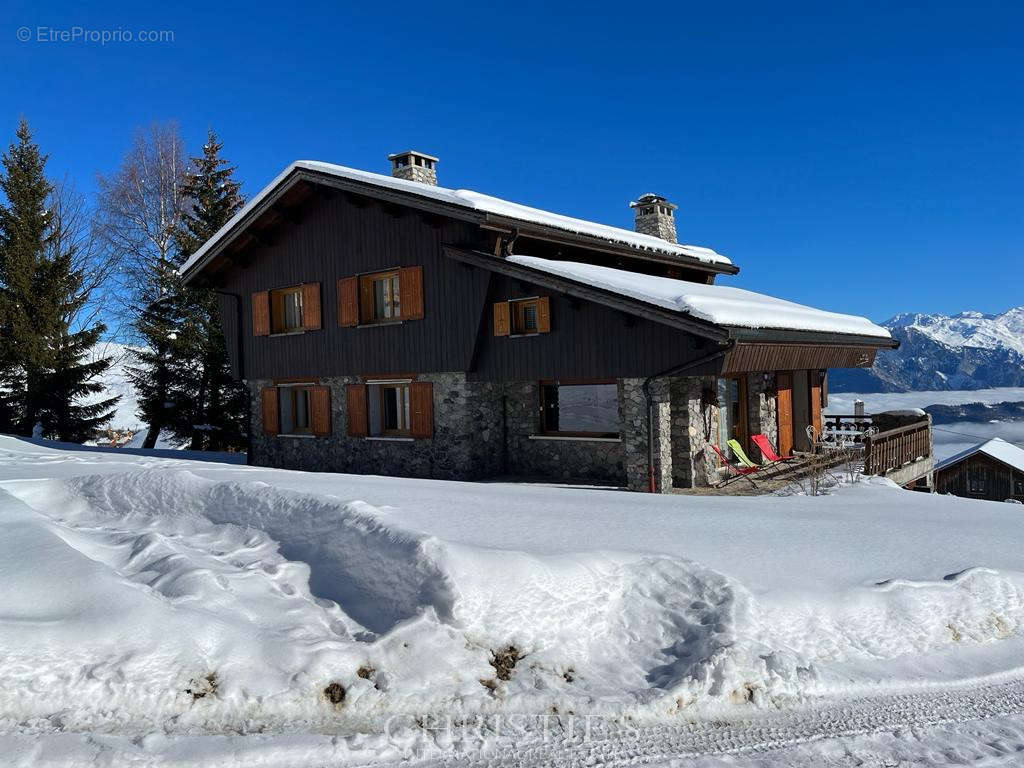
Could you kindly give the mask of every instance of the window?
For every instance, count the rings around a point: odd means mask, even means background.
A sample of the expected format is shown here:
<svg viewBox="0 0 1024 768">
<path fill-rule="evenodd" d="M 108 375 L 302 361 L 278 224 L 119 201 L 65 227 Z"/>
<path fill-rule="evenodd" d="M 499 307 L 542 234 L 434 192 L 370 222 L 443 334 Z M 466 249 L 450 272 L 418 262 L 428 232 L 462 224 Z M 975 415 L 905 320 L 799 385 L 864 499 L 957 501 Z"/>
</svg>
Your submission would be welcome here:
<svg viewBox="0 0 1024 768">
<path fill-rule="evenodd" d="M 719 415 L 719 445 L 724 449 L 729 439 L 737 439 L 744 448 L 747 440 L 747 407 L 746 378 L 728 378 L 718 380 L 718 395 L 720 408 Z"/>
<path fill-rule="evenodd" d="M 397 272 L 380 275 L 370 276 L 370 280 L 372 287 L 372 299 L 371 320 L 378 321 L 401 318 L 399 276 Z"/>
<path fill-rule="evenodd" d="M 362 325 L 388 324 L 424 318 L 424 296 L 423 267 L 412 266 L 338 279 L 338 323 L 340 327 L 354 327 Z"/>
<path fill-rule="evenodd" d="M 368 385 L 369 431 L 370 436 L 384 436 L 407 437 L 411 435 L 410 393 L 409 381 L 397 382 L 373 383 Z"/>
<path fill-rule="evenodd" d="M 968 489 L 970 493 L 981 494 L 986 493 L 987 487 L 987 475 L 986 470 L 982 467 L 972 467 L 968 469 Z"/>
<path fill-rule="evenodd" d="M 510 310 L 511 332 L 515 334 L 529 334 L 538 333 L 538 327 L 539 299 L 520 300 L 510 302 Z"/>
<path fill-rule="evenodd" d="M 312 386 L 279 386 L 278 390 L 279 408 L 279 429 L 281 434 L 312 434 L 311 392 Z"/>
<path fill-rule="evenodd" d="M 1019 496 L 1024 496 L 1024 479 L 1018 478 L 1014 481 L 1014 495 Z"/>
<path fill-rule="evenodd" d="M 286 333 L 301 330 L 303 326 L 303 296 L 302 285 L 270 291 L 271 333 Z"/>
<path fill-rule="evenodd" d="M 541 383 L 541 404 L 542 426 L 544 434 L 574 436 L 615 438 L 619 436 L 619 412 L 617 383 L 606 383 L 565 384 L 559 383 Z"/>
</svg>

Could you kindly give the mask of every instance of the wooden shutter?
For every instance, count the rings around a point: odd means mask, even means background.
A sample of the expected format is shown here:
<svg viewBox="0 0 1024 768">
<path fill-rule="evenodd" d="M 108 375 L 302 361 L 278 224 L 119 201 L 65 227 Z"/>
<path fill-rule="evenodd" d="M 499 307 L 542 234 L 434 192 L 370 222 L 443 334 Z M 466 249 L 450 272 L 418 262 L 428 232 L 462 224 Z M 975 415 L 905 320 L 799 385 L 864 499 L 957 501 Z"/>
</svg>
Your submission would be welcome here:
<svg viewBox="0 0 1024 768">
<path fill-rule="evenodd" d="M 270 334 L 270 309 L 269 292 L 263 291 L 253 293 L 251 298 L 252 306 L 252 327 L 254 336 L 266 336 Z"/>
<path fill-rule="evenodd" d="M 373 322 L 373 311 L 374 307 L 373 294 L 373 281 L 371 276 L 361 276 L 359 279 L 359 314 L 360 322 L 365 323 L 369 323 Z"/>
<path fill-rule="evenodd" d="M 340 327 L 353 327 L 359 325 L 359 279 L 355 277 L 339 279 L 337 284 L 338 298 L 338 322 Z"/>
<path fill-rule="evenodd" d="M 261 403 L 263 432 L 270 435 L 277 435 L 279 430 L 278 393 L 276 387 L 266 387 L 261 390 Z"/>
<path fill-rule="evenodd" d="M 411 428 L 411 435 L 415 438 L 429 439 L 433 437 L 433 405 L 432 382 L 412 382 L 409 386 L 410 392 Z"/>
<path fill-rule="evenodd" d="M 423 271 L 421 266 L 399 269 L 399 277 L 400 309 L 402 319 L 421 319 L 424 315 L 423 284 Z"/>
<path fill-rule="evenodd" d="M 537 333 L 546 333 L 550 332 L 550 308 L 549 297 L 544 296 L 537 299 Z"/>
<path fill-rule="evenodd" d="M 317 330 L 321 328 L 322 323 L 321 318 L 322 314 L 321 310 L 320 283 L 309 283 L 302 285 L 302 319 L 303 329 L 308 330 Z"/>
<path fill-rule="evenodd" d="M 495 303 L 493 307 L 494 319 L 494 336 L 508 336 L 510 332 L 510 306 L 508 301 Z"/>
<path fill-rule="evenodd" d="M 326 386 L 315 386 L 310 389 L 310 415 L 311 427 L 313 434 L 320 437 L 331 435 L 330 416 L 330 389 Z"/>
<path fill-rule="evenodd" d="M 821 381 L 819 371 L 812 370 L 808 372 L 808 392 L 810 416 L 809 422 L 814 428 L 817 437 L 819 440 L 822 432 L 822 412 Z"/>
<path fill-rule="evenodd" d="M 347 434 L 354 437 L 364 437 L 368 436 L 367 389 L 365 384 L 352 384 L 346 386 Z"/>
<path fill-rule="evenodd" d="M 792 372 L 777 372 L 776 377 L 777 401 L 778 448 L 780 456 L 787 457 L 791 454 L 793 447 L 793 411 Z"/>
</svg>

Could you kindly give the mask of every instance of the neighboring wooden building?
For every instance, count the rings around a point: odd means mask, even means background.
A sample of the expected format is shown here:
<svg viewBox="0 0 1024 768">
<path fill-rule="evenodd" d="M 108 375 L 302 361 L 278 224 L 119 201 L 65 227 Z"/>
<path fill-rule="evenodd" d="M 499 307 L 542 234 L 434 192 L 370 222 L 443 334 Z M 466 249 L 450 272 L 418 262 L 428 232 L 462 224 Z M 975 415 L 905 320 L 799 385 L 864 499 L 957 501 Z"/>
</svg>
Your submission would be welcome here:
<svg viewBox="0 0 1024 768">
<path fill-rule="evenodd" d="M 998 501 L 1014 500 L 1024 502 L 1024 449 L 997 437 L 971 448 L 939 463 L 934 470 L 934 492 L 956 495 L 962 497 Z"/>
<path fill-rule="evenodd" d="M 739 272 L 730 260 L 709 249 L 675 243 L 675 205 L 653 194 L 633 202 L 637 232 L 565 217 L 475 193 L 436 187 L 436 157 L 406 151 L 392 156 L 392 177 L 322 163 L 296 162 L 263 190 L 183 267 L 184 280 L 210 285 L 221 294 L 224 329 L 236 375 L 247 383 L 253 397 L 250 462 L 295 468 L 464 479 L 506 475 L 594 481 L 654 490 L 712 482 L 720 475 L 710 446 L 734 437 L 751 449 L 749 435 L 763 432 L 786 453 L 807 447 L 807 426 L 819 429 L 828 367 L 871 367 L 877 350 L 898 346 L 886 331 L 861 318 L 816 310 L 714 283 L 718 276 Z"/>
</svg>

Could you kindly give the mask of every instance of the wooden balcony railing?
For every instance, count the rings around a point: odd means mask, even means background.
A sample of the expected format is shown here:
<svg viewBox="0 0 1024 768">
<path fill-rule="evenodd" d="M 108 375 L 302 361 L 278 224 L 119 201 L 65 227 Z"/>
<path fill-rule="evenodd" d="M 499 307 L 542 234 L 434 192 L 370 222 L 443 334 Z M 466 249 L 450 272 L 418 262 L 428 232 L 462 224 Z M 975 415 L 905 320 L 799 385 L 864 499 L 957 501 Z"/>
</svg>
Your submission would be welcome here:
<svg viewBox="0 0 1024 768">
<path fill-rule="evenodd" d="M 878 433 L 863 435 L 865 475 L 883 475 L 919 460 L 928 457 L 931 453 L 931 422 L 927 420 Z"/>
</svg>

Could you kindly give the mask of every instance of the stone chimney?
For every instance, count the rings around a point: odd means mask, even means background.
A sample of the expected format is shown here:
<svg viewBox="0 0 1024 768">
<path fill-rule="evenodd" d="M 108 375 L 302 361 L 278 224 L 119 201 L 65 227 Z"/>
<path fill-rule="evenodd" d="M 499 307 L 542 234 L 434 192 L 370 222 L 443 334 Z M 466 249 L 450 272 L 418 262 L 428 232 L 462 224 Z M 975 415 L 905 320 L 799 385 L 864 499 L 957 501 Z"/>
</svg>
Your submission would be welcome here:
<svg viewBox="0 0 1024 768">
<path fill-rule="evenodd" d="M 665 197 L 648 192 L 629 204 L 635 213 L 635 232 L 656 236 L 672 243 L 677 243 L 677 236 L 674 215 L 677 206 L 667 201 Z"/>
<path fill-rule="evenodd" d="M 409 150 L 389 155 L 388 157 L 392 165 L 391 173 L 393 177 L 437 186 L 436 165 L 438 158 L 415 151 Z"/>
</svg>

